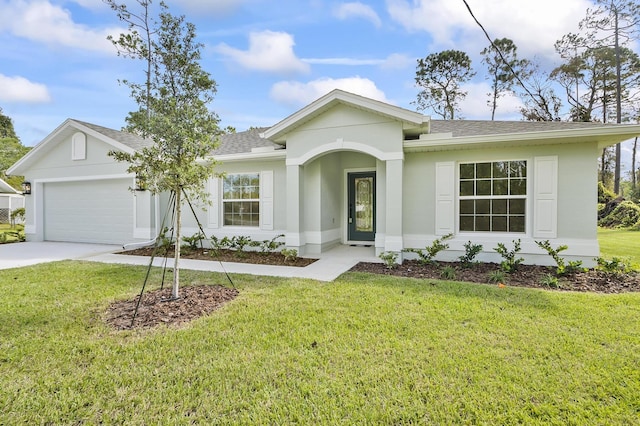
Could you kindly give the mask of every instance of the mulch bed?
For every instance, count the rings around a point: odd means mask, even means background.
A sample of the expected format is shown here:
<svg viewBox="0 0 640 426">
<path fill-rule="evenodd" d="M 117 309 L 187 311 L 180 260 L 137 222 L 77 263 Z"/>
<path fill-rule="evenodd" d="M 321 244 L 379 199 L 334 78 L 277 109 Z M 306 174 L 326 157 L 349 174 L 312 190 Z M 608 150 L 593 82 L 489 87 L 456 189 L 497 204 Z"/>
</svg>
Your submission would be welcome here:
<svg viewBox="0 0 640 426">
<path fill-rule="evenodd" d="M 509 274 L 505 274 L 506 278 L 504 285 L 511 286 L 552 289 L 566 291 L 573 291 L 607 293 L 640 292 L 640 275 L 636 272 L 625 274 L 619 274 L 609 273 L 597 270 L 590 270 L 560 277 L 558 287 L 548 287 L 540 282 L 547 274 L 555 275 L 555 268 L 541 266 L 520 264 L 516 272 Z M 407 260 L 393 269 L 388 269 L 383 263 L 373 263 L 361 262 L 354 266 L 350 271 L 372 273 L 386 275 L 426 279 L 435 279 L 442 280 L 442 269 L 448 265 L 455 269 L 455 280 L 476 283 L 489 283 L 488 274 L 501 268 L 498 264 L 490 263 L 478 263 L 469 268 L 464 268 L 458 263 L 437 262 L 429 265 L 422 265 L 414 260 Z"/>
<path fill-rule="evenodd" d="M 297 257 L 295 260 L 286 261 L 282 254 L 273 252 L 263 253 L 256 251 L 247 251 L 241 254 L 232 250 L 219 250 L 215 253 L 210 249 L 196 248 L 198 249 L 185 248 L 181 248 L 181 258 L 190 259 L 229 262 L 260 264 L 266 265 L 287 266 L 304 267 L 316 261 L 317 259 Z M 154 249 L 153 247 L 147 247 L 116 253 L 126 255 L 151 256 Z M 173 248 L 170 248 L 167 254 L 169 258 L 173 258 Z M 159 251 L 156 257 L 164 257 L 165 251 Z"/>
<path fill-rule="evenodd" d="M 219 308 L 228 302 L 236 298 L 239 293 L 235 288 L 229 288 L 218 285 L 199 285 L 181 287 L 179 291 L 179 299 L 171 300 L 171 287 L 144 293 L 132 327 L 132 319 L 139 296 L 134 299 L 114 302 L 109 307 L 105 321 L 114 328 L 120 330 L 136 328 L 151 328 L 162 324 L 175 326 L 192 320 L 208 314 Z"/>
<path fill-rule="evenodd" d="M 130 300 L 118 301 L 111 304 L 106 315 L 106 322 L 115 329 L 149 328 L 164 324 L 170 326 L 179 325 L 210 313 L 232 300 L 240 293 L 234 288 L 229 288 L 218 285 L 201 285 L 180 287 L 180 299 L 171 300 L 170 284 L 168 288 L 148 292 L 144 294 L 133 325 L 132 318 L 139 297 Z M 608 293 L 640 292 L 640 274 L 636 272 L 625 274 L 617 274 L 594 270 L 567 275 L 559 278 L 558 287 L 550 287 L 543 284 L 540 280 L 549 275 L 555 276 L 555 268 L 532 265 L 519 265 L 518 270 L 511 274 L 505 274 L 506 278 L 502 285 L 565 291 Z M 479 263 L 465 269 L 459 263 L 437 262 L 425 266 L 414 260 L 407 260 L 393 269 L 389 269 L 382 263 L 360 262 L 349 271 L 432 280 L 443 280 L 442 272 L 445 267 L 452 267 L 455 272 L 455 280 L 476 283 L 489 283 L 489 273 L 500 270 L 500 265 L 492 263 Z M 278 253 L 264 254 L 257 252 L 247 252 L 244 257 L 238 257 L 234 251 L 221 251 L 217 258 L 211 256 L 210 251 L 205 249 L 187 250 L 182 257 L 194 259 L 293 266 L 306 266 L 317 259 L 297 258 L 295 262 L 284 262 L 284 257 Z M 153 248 L 145 248 L 124 252 L 123 254 L 150 256 Z"/>
</svg>

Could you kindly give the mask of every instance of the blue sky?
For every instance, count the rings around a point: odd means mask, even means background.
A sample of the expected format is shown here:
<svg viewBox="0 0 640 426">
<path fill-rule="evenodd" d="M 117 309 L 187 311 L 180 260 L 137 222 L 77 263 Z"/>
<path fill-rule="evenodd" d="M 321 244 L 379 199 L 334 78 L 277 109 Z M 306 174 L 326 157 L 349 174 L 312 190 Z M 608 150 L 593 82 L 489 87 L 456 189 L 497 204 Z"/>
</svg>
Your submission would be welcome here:
<svg viewBox="0 0 640 426">
<path fill-rule="evenodd" d="M 488 88 L 479 53 L 488 43 L 466 9 L 462 0 L 387 0 L 352 2 L 325 0 L 165 0 L 173 14 L 182 14 L 197 27 L 198 40 L 205 44 L 202 65 L 218 83 L 218 93 L 211 107 L 220 117 L 222 126 L 233 126 L 239 131 L 249 127 L 272 125 L 334 88 L 344 89 L 410 109 L 418 91 L 414 85 L 416 59 L 441 50 L 453 48 L 466 51 L 471 57 L 478 74 L 466 88 L 470 92 L 462 107 L 462 115 L 469 119 L 490 119 L 490 111 L 486 104 Z M 127 88 L 118 84 L 118 79 L 143 80 L 143 64 L 119 57 L 105 36 L 122 33 L 125 28 L 112 11 L 99 0 L 0 0 L 0 108 L 13 119 L 17 133 L 25 145 L 34 146 L 67 118 L 74 118 L 117 129 L 122 127 L 127 113 L 135 108 Z M 553 49 L 553 42 L 569 31 L 576 32 L 578 23 L 592 3 L 588 0 L 468 0 L 469 4 L 492 38 L 507 37 L 515 41 L 521 57 L 534 58 L 550 69 L 560 61 Z M 503 98 L 498 111 L 497 119 L 519 119 L 518 98 Z M 126 0 L 133 10 L 138 10 L 134 0 Z"/>
</svg>

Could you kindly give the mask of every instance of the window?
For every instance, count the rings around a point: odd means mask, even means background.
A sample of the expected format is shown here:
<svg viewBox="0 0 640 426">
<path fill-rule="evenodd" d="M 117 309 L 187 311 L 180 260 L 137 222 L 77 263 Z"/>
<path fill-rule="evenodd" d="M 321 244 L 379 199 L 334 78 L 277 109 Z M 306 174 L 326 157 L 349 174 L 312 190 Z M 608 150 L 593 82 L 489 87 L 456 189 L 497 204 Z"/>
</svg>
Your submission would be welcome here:
<svg viewBox="0 0 640 426">
<path fill-rule="evenodd" d="M 225 176 L 223 184 L 223 214 L 225 226 L 236 226 L 259 227 L 260 223 L 260 173 L 253 173 L 251 174 L 232 174 Z"/>
<path fill-rule="evenodd" d="M 459 195 L 459 228 L 461 232 L 504 232 L 525 233 L 525 221 L 527 186 L 527 161 L 503 161 L 498 162 L 470 163 L 460 164 Z"/>
</svg>

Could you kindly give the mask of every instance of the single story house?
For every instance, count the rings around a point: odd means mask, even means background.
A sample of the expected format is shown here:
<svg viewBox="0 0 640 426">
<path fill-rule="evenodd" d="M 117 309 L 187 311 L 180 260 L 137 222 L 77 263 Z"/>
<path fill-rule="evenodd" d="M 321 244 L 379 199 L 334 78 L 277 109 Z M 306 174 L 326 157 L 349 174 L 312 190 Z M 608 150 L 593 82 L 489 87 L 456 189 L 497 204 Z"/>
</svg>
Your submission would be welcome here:
<svg viewBox="0 0 640 426">
<path fill-rule="evenodd" d="M 224 136 L 212 157 L 220 162 L 218 170 L 226 175 L 208 181 L 211 205 L 198 207 L 197 215 L 208 237 L 242 235 L 261 240 L 284 234 L 286 245 L 305 255 L 315 255 L 338 245 L 371 245 L 377 254 L 387 251 L 400 252 L 407 248 L 422 248 L 444 235 L 453 234 L 441 259 L 454 259 L 462 253 L 467 240 L 485 247 L 479 260 L 499 262 L 500 258 L 493 248 L 501 241 L 511 248 L 513 240 L 522 240 L 522 254 L 529 263 L 550 263 L 550 257 L 534 244 L 536 240 L 550 240 L 553 246 L 568 244 L 567 256 L 591 264 L 600 252 L 596 236 L 597 196 L 597 159 L 603 148 L 640 134 L 640 126 L 587 123 L 458 120 L 454 121 L 432 120 L 426 115 L 336 89 L 269 128 L 255 129 Z M 136 178 L 127 172 L 127 165 L 116 162 L 107 154 L 113 149 L 132 152 L 148 143 L 133 135 L 69 118 L 9 170 L 10 174 L 23 175 L 31 184 L 32 192 L 27 198 L 26 234 L 28 239 L 121 244 L 152 239 L 157 235 L 168 199 L 167 195 L 153 196 L 146 191 L 132 191 Z M 199 230 L 191 212 L 184 218 L 183 235 L 192 235 Z"/>
<path fill-rule="evenodd" d="M 24 207 L 24 197 L 21 192 L 15 189 L 3 180 L 0 178 L 0 223 L 11 223 L 11 213 L 17 209 Z"/>
</svg>

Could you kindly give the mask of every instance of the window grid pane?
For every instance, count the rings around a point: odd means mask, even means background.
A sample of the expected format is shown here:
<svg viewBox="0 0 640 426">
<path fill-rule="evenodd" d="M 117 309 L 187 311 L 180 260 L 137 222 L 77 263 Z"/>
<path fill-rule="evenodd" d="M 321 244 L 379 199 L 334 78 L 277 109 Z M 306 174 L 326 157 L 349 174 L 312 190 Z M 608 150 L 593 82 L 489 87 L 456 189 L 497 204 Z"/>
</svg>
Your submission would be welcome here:
<svg viewBox="0 0 640 426">
<path fill-rule="evenodd" d="M 524 233 L 526 220 L 525 216 L 526 208 L 526 161 L 507 161 L 501 162 L 466 164 L 460 164 L 459 201 L 459 231 L 476 232 L 507 232 Z"/>
<path fill-rule="evenodd" d="M 256 173 L 252 174 L 233 174 L 225 176 L 223 183 L 223 225 L 228 226 L 259 227 L 260 220 L 259 216 L 260 196 L 260 189 L 259 174 Z"/>
</svg>

